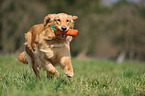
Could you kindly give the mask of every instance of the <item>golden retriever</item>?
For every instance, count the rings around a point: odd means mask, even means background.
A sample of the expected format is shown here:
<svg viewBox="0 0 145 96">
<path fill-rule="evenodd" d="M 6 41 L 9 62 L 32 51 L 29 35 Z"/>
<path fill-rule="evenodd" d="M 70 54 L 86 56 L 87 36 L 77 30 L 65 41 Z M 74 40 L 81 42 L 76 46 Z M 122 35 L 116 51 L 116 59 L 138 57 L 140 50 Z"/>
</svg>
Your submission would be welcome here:
<svg viewBox="0 0 145 96">
<path fill-rule="evenodd" d="M 70 43 L 72 39 L 72 36 L 64 35 L 60 35 L 56 34 L 54 30 L 49 26 L 55 25 L 59 28 L 58 29 L 64 32 L 68 30 L 69 29 L 73 29 L 74 25 L 74 20 L 78 18 L 77 16 L 74 16 L 63 13 L 58 13 L 60 14 L 49 14 L 44 18 L 44 22 L 45 23 L 32 26 L 32 27 L 25 35 L 26 41 L 25 45 L 25 49 L 18 57 L 18 61 L 25 63 L 28 63 L 33 70 L 37 78 L 38 76 L 39 78 L 39 68 L 43 68 L 47 73 L 47 77 L 51 77 L 52 75 L 56 75 L 56 77 L 59 77 L 59 73 L 55 68 L 54 66 L 59 65 L 64 71 L 67 75 L 68 77 L 72 77 L 74 75 L 72 66 L 71 61 L 70 47 Z"/>
</svg>

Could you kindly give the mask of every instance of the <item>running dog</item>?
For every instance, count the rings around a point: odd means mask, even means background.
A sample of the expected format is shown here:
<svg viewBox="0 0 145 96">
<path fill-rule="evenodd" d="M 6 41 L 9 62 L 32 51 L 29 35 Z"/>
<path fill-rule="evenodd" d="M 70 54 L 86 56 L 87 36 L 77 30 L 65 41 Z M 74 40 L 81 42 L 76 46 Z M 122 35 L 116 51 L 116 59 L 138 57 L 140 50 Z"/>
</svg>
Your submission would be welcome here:
<svg viewBox="0 0 145 96">
<path fill-rule="evenodd" d="M 59 77 L 59 73 L 55 68 L 54 66 L 59 65 L 64 71 L 67 75 L 68 77 L 72 77 L 74 75 L 73 70 L 73 68 L 71 62 L 70 45 L 71 39 L 72 41 L 72 36 L 70 36 L 62 34 L 57 34 L 54 29 L 50 26 L 57 26 L 58 29 L 64 32 L 66 32 L 70 29 L 73 29 L 74 25 L 74 20 L 78 18 L 77 16 L 74 16 L 63 13 L 58 13 L 60 14 L 48 14 L 44 19 L 44 20 L 43 24 L 40 24 L 32 26 L 30 30 L 25 34 L 26 43 L 23 45 L 25 45 L 25 49 L 18 57 L 18 61 L 25 63 L 28 63 L 33 70 L 37 78 L 38 76 L 39 78 L 39 68 L 43 68 L 47 73 L 47 77 L 51 77 L 54 75 L 57 77 Z"/>
</svg>

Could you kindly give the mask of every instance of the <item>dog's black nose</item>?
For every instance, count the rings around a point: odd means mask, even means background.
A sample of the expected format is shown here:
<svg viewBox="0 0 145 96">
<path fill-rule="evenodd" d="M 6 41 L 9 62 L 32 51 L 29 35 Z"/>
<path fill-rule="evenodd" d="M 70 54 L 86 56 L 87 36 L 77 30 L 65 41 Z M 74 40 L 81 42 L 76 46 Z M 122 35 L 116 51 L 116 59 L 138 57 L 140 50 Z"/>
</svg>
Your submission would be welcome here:
<svg viewBox="0 0 145 96">
<path fill-rule="evenodd" d="M 68 29 L 64 26 L 61 27 L 62 31 L 66 31 Z"/>
</svg>

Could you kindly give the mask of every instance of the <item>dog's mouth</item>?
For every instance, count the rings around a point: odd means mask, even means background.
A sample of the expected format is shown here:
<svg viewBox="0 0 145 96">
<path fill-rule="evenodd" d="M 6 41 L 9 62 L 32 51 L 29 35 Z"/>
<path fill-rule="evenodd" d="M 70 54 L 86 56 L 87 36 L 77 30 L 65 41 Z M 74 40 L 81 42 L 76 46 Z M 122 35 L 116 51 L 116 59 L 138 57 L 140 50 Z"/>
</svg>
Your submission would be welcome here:
<svg viewBox="0 0 145 96">
<path fill-rule="evenodd" d="M 63 34 L 57 34 L 56 32 L 56 37 L 57 35 L 58 39 L 64 39 L 68 36 L 67 35 Z"/>
<path fill-rule="evenodd" d="M 67 33 L 68 29 L 67 27 L 59 27 L 61 28 L 58 27 L 59 30 L 63 33 Z M 58 34 L 58 36 L 62 39 L 66 38 L 67 35 L 63 34 Z"/>
<path fill-rule="evenodd" d="M 63 39 L 67 36 L 63 34 L 61 34 L 57 35 Z"/>
<path fill-rule="evenodd" d="M 49 26 L 52 27 L 52 28 L 54 31 L 57 37 L 57 39 L 62 39 L 66 38 L 67 35 L 64 33 L 67 33 L 68 29 L 67 27 L 58 27 L 54 25 L 55 26 Z"/>
</svg>

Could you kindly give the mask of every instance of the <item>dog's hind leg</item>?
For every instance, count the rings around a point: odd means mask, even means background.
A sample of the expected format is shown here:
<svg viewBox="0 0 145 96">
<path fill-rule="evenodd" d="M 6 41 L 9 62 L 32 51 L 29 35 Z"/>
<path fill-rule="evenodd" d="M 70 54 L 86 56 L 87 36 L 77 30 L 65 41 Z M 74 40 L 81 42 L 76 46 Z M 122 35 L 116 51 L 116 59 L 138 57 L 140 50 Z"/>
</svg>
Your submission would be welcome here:
<svg viewBox="0 0 145 96">
<path fill-rule="evenodd" d="M 26 46 L 25 47 L 26 56 L 28 63 L 33 70 L 37 78 L 38 77 L 39 79 L 40 75 L 39 77 L 39 71 L 38 71 L 36 62 L 35 57 L 33 53 L 29 48 L 30 47 Z"/>
</svg>

